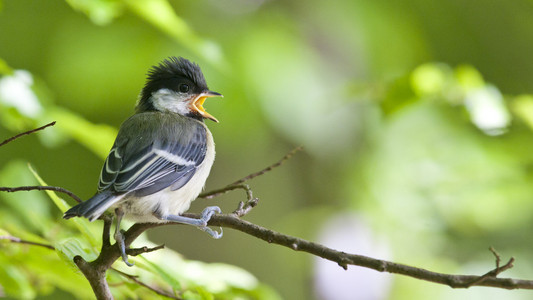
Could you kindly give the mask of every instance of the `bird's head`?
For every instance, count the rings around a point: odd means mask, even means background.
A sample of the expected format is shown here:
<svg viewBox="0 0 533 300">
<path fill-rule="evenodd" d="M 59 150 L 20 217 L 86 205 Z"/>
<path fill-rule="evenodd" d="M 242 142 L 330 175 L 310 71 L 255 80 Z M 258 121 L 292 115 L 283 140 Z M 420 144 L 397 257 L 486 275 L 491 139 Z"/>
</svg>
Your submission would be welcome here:
<svg viewBox="0 0 533 300">
<path fill-rule="evenodd" d="M 154 111 L 171 112 L 201 120 L 205 118 L 218 122 L 216 118 L 206 112 L 202 105 L 207 97 L 223 96 L 221 94 L 209 90 L 202 72 L 199 66 L 181 57 L 169 57 L 156 66 L 154 66 L 149 70 L 146 83 L 141 92 L 139 100 L 136 109 L 137 112 Z"/>
</svg>

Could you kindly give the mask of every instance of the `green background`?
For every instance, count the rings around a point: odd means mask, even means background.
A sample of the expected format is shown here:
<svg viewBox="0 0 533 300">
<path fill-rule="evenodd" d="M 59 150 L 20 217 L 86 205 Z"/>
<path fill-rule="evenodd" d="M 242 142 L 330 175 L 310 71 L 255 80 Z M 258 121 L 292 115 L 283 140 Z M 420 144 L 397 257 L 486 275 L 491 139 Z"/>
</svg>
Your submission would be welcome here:
<svg viewBox="0 0 533 300">
<path fill-rule="evenodd" d="M 217 145 L 217 158 L 205 189 L 216 189 L 269 165 L 299 144 L 305 149 L 281 167 L 253 180 L 250 184 L 260 203 L 245 219 L 266 227 L 349 251 L 447 273 L 482 274 L 494 268 L 494 258 L 487 248 L 492 245 L 505 260 L 516 257 L 515 267 L 500 276 L 532 279 L 533 179 L 533 95 L 533 0 L 457 1 L 406 0 L 402 1 L 283 1 L 205 0 L 197 1 L 131 0 L 76 0 L 62 1 L 0 0 L 0 6 L 0 140 L 55 120 L 58 125 L 0 148 L 0 186 L 37 184 L 25 163 L 30 162 L 47 184 L 64 187 L 85 199 L 94 194 L 101 166 L 121 122 L 131 115 L 148 67 L 171 55 L 187 57 L 201 65 L 210 88 L 225 95 L 223 99 L 208 99 L 204 107 L 221 122 L 207 122 Z M 146 259 L 166 265 L 174 258 L 191 267 L 193 261 L 208 262 L 204 269 L 220 267 L 220 278 L 235 278 L 221 290 L 208 283 L 215 272 L 205 272 L 203 281 L 184 270 L 160 272 L 145 266 L 154 285 L 188 291 L 187 297 L 291 299 L 425 299 L 430 292 L 434 299 L 529 299 L 529 292 L 477 288 L 458 290 L 400 276 L 390 276 L 352 266 L 345 272 L 333 263 L 322 264 L 309 255 L 272 245 L 228 228 L 221 240 L 215 240 L 195 229 L 184 226 L 167 226 L 148 231 L 150 241 L 165 244 L 185 257 L 166 253 Z M 90 296 L 87 284 L 64 261 L 46 264 L 43 255 L 59 260 L 53 251 L 1 242 L 0 267 L 0 292 L 14 298 Z M 0 228 L 13 235 L 81 249 L 92 249 L 71 240 L 81 240 L 91 245 L 90 234 L 82 235 L 70 221 L 61 220 L 61 213 L 43 192 L 0 194 Z M 1 81 L 19 74 L 16 70 L 26 70 L 34 82 L 28 85 L 37 97 L 37 112 L 24 111 L 31 103 L 10 103 L 2 92 Z M 237 191 L 212 200 L 197 199 L 190 211 L 199 212 L 207 205 L 219 205 L 225 213 L 234 210 L 245 194 Z M 146 298 L 152 294 L 129 283 L 114 292 Z M 102 224 L 90 225 L 89 231 L 97 232 Z"/>
</svg>

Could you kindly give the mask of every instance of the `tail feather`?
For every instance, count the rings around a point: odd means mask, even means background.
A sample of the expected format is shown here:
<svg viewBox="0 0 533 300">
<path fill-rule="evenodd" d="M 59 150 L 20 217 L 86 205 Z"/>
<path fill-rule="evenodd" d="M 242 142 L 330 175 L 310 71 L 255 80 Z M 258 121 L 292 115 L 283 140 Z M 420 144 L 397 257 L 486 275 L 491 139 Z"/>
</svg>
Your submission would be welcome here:
<svg viewBox="0 0 533 300">
<path fill-rule="evenodd" d="M 69 219 L 73 217 L 84 217 L 88 218 L 91 222 L 99 217 L 110 207 L 124 197 L 124 194 L 118 195 L 114 194 L 110 191 L 105 191 L 95 195 L 91 198 L 71 208 L 65 212 L 63 218 L 65 219 Z"/>
</svg>

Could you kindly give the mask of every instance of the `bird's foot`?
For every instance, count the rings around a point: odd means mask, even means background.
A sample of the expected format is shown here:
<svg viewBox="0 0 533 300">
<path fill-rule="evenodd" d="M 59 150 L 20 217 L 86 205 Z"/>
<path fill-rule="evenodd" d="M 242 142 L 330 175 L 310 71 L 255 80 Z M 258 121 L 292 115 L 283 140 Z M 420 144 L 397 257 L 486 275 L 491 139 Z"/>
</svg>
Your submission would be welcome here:
<svg viewBox="0 0 533 300">
<path fill-rule="evenodd" d="M 128 261 L 128 255 L 127 257 L 124 239 L 124 231 L 122 230 L 117 230 L 114 235 L 115 240 L 117 244 L 118 244 L 122 259 L 126 265 L 131 267 L 132 266 L 135 264 Z"/>
<path fill-rule="evenodd" d="M 211 206 L 205 208 L 202 212 L 200 219 L 193 218 L 176 215 L 158 216 L 161 220 L 165 220 L 185 224 L 196 226 L 199 229 L 209 234 L 212 238 L 218 239 L 222 237 L 223 233 L 222 228 L 220 228 L 220 233 L 206 226 L 207 225 L 212 216 L 216 213 L 220 213 L 221 209 L 217 206 Z"/>
</svg>

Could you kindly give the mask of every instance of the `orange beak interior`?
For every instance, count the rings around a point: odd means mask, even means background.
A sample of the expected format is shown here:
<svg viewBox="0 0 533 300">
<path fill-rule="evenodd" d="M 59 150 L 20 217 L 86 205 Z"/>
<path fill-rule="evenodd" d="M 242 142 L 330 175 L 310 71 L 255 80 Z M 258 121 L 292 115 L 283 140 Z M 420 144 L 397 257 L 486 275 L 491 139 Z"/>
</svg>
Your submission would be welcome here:
<svg viewBox="0 0 533 300">
<path fill-rule="evenodd" d="M 204 117 L 218 123 L 219 122 L 215 117 L 210 114 L 204 109 L 203 105 L 206 99 L 210 97 L 223 96 L 217 93 L 202 93 L 191 102 L 191 109 L 197 112 Z"/>
</svg>

